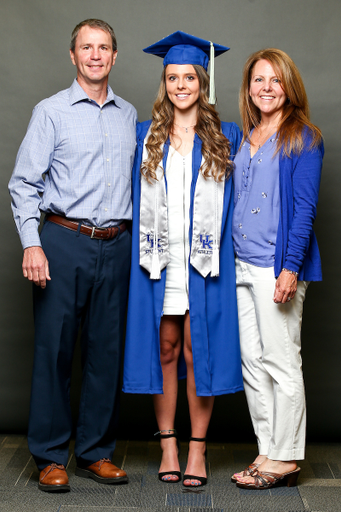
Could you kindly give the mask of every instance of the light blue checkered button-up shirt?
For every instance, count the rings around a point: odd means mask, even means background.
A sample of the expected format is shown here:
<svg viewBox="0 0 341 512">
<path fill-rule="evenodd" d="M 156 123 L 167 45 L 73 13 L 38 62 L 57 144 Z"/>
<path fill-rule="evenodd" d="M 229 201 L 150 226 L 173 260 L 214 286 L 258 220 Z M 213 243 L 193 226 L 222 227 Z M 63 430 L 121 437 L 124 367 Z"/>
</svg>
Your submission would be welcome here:
<svg viewBox="0 0 341 512">
<path fill-rule="evenodd" d="M 96 227 L 109 227 L 124 219 L 131 219 L 132 214 L 131 197 L 131 175 L 136 143 L 136 127 L 137 115 L 134 107 L 113 93 L 112 89 L 108 87 L 107 99 L 102 106 L 91 100 L 75 79 L 70 88 L 40 102 L 35 108 L 25 137 L 19 149 L 13 174 L 9 183 L 9 189 L 12 199 L 13 215 L 23 248 L 41 245 L 38 230 L 41 211 L 63 215 L 70 219 L 78 219 Z"/>
</svg>

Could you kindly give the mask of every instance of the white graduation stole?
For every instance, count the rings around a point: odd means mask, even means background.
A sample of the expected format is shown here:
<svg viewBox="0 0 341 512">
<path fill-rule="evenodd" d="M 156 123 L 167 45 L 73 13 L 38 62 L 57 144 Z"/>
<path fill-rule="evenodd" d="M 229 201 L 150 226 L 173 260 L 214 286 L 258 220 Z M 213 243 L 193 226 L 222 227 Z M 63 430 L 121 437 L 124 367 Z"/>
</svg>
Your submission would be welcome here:
<svg viewBox="0 0 341 512">
<path fill-rule="evenodd" d="M 195 190 L 193 209 L 193 228 L 190 261 L 191 265 L 205 278 L 210 272 L 212 277 L 219 276 L 219 257 L 223 207 L 225 184 L 225 176 L 222 181 L 217 181 L 211 176 L 205 179 L 200 171 L 199 173 Z"/>
<path fill-rule="evenodd" d="M 148 271 L 151 279 L 161 279 L 161 272 L 170 261 L 168 235 L 168 221 L 167 200 L 164 173 L 161 160 L 156 172 L 157 180 L 153 180 L 150 184 L 145 177 L 141 174 L 140 222 L 140 265 Z M 146 147 L 146 143 L 150 134 L 150 129 L 144 139 L 143 154 L 142 158 L 143 162 L 147 160 L 148 154 Z"/>
<path fill-rule="evenodd" d="M 219 276 L 219 255 L 225 182 L 225 178 L 217 183 L 212 176 L 205 179 L 200 171 L 199 173 L 195 190 L 193 209 L 193 229 L 190 260 L 191 265 L 205 278 L 210 272 L 212 277 Z M 161 161 L 156 171 L 157 181 L 148 182 L 145 177 L 141 174 L 140 223 L 140 265 L 150 273 L 150 279 L 160 279 L 162 270 L 166 267 L 170 260 L 168 236 L 168 222 L 167 197 L 163 167 Z M 150 132 L 149 130 L 144 141 L 142 161 L 146 161 L 148 154 L 146 145 Z"/>
</svg>

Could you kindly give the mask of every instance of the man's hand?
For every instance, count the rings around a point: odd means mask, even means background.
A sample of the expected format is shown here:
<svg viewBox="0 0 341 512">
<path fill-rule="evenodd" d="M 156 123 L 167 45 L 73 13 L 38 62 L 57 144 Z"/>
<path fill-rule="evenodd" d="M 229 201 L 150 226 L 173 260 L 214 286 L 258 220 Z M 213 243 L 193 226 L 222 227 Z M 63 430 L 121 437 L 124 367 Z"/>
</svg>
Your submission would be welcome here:
<svg viewBox="0 0 341 512">
<path fill-rule="evenodd" d="M 42 248 L 37 246 L 25 248 L 24 253 L 22 266 L 23 272 L 23 276 L 29 280 L 34 282 L 38 286 L 40 286 L 43 290 L 46 286 L 46 280 L 51 280 L 49 272 L 49 268 L 48 261 L 46 257 Z"/>
</svg>

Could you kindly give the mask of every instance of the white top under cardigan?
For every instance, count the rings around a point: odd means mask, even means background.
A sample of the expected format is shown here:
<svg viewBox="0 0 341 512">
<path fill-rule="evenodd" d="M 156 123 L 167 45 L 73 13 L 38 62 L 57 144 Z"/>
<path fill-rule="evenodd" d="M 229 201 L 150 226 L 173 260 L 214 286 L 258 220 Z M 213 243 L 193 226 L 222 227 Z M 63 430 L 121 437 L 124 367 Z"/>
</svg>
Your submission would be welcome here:
<svg viewBox="0 0 341 512">
<path fill-rule="evenodd" d="M 167 191 L 168 217 L 170 261 L 167 266 L 166 277 L 166 285 L 163 310 L 165 315 L 184 315 L 189 308 L 188 293 L 188 265 L 190 248 L 189 243 L 189 224 L 190 192 L 192 177 L 192 150 L 188 155 L 183 156 L 170 145 L 166 169 Z"/>
</svg>

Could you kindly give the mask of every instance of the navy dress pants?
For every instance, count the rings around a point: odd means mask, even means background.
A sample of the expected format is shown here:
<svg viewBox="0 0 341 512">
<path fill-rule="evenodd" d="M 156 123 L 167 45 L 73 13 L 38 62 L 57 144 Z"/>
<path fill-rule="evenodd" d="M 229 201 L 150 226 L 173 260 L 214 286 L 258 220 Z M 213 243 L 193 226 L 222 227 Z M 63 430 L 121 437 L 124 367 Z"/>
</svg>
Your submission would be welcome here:
<svg viewBox="0 0 341 512">
<path fill-rule="evenodd" d="M 28 438 L 29 448 L 40 470 L 53 462 L 66 466 L 68 461 L 68 451 L 72 428 L 70 401 L 70 386 L 72 362 L 76 340 L 81 327 L 82 383 L 78 422 L 76 432 L 75 455 L 79 466 L 85 467 L 102 458 L 112 458 L 115 447 L 118 410 L 119 374 L 128 289 L 131 246 L 131 235 L 127 230 L 112 240 L 96 240 L 47 221 L 43 227 L 41 238 L 43 249 L 49 262 L 51 280 L 44 290 L 34 285 L 33 295 L 35 330 L 35 347 Z"/>
</svg>

